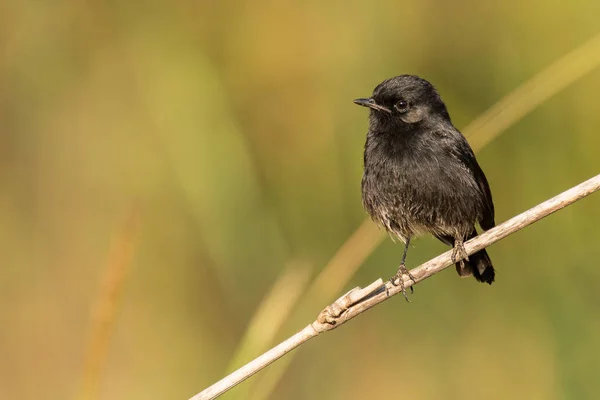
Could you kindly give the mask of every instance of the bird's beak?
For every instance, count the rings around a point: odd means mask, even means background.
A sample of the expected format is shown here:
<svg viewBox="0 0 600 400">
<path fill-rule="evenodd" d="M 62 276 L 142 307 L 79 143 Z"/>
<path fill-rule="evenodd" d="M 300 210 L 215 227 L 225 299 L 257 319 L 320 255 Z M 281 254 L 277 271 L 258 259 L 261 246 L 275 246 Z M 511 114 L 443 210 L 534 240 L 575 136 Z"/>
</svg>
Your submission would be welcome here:
<svg viewBox="0 0 600 400">
<path fill-rule="evenodd" d="M 386 113 L 391 113 L 391 111 L 387 108 L 383 106 L 377 104 L 374 99 L 370 98 L 358 98 L 360 99 L 355 99 L 353 102 L 358 105 L 370 108 L 374 110 L 383 111 L 388 112 Z"/>
</svg>

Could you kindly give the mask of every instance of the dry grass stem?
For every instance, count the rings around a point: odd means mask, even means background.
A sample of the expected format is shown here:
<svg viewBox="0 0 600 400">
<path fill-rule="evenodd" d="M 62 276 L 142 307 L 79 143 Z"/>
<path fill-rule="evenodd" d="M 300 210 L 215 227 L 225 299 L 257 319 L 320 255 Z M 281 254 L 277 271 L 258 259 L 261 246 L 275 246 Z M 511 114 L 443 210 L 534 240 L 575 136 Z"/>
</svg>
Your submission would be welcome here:
<svg viewBox="0 0 600 400">
<path fill-rule="evenodd" d="M 400 287 L 391 285 L 388 281 L 384 286 L 382 279 L 378 279 L 364 289 L 360 288 L 355 288 L 324 309 L 319 315 L 316 320 L 294 335 L 257 358 L 190 399 L 191 400 L 207 400 L 215 398 L 246 379 L 289 352 L 319 334 L 336 328 L 365 311 L 401 292 Z M 526 211 L 466 242 L 465 249 L 468 256 L 512 234 L 600 189 L 600 174 Z M 409 287 L 428 278 L 454 264 L 450 250 L 412 270 L 412 275 L 416 278 L 416 282 L 405 280 L 405 286 Z"/>
</svg>

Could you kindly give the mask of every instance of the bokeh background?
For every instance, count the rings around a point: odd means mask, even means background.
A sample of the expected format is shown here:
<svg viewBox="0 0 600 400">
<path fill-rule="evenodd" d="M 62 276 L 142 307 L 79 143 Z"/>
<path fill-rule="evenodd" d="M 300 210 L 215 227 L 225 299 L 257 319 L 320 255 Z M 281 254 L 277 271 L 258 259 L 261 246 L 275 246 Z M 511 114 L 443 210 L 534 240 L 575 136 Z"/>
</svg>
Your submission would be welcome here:
<svg viewBox="0 0 600 400">
<path fill-rule="evenodd" d="M 367 111 L 352 104 L 354 98 L 367 96 L 382 79 L 404 73 L 418 74 L 434 82 L 445 99 L 456 127 L 463 128 L 508 94 L 599 33 L 600 2 L 595 0 L 502 2 L 459 1 L 254 1 L 44 2 L 4 0 L 0 10 L 0 399 L 186 399 L 313 320 L 320 310 L 348 289 L 395 273 L 402 250 L 366 221 L 359 197 Z M 397 296 L 338 330 L 322 335 L 225 395 L 226 399 L 360 399 L 386 396 L 416 399 L 593 399 L 600 391 L 600 267 L 600 195 L 592 196 L 492 246 L 489 251 L 499 273 L 492 287 L 459 279 L 451 268 L 417 286 L 411 305 Z M 600 69 L 594 68 L 516 119 L 476 152 L 493 190 L 498 223 L 600 172 Z M 447 249 L 429 237 L 415 242 L 408 259 L 411 268 Z M 468 131 L 470 140 L 477 141 L 478 131 Z M 329 276 L 318 275 L 326 268 L 334 268 Z"/>
</svg>

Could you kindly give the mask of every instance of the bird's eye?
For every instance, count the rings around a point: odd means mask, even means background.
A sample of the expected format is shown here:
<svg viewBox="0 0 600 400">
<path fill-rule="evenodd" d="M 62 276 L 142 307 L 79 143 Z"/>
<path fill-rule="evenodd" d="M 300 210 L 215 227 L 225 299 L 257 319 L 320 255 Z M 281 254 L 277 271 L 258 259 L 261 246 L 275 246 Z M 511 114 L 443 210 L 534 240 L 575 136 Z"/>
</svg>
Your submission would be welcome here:
<svg viewBox="0 0 600 400">
<path fill-rule="evenodd" d="M 405 112 L 407 111 L 409 107 L 408 102 L 404 100 L 400 100 L 395 104 L 395 108 L 400 112 Z"/>
</svg>

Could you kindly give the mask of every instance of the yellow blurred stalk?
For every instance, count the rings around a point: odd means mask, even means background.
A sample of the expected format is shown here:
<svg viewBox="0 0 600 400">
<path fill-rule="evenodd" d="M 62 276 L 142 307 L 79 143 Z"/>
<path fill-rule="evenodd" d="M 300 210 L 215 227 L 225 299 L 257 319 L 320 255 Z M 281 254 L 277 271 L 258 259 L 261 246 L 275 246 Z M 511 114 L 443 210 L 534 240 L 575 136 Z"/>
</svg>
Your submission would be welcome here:
<svg viewBox="0 0 600 400">
<path fill-rule="evenodd" d="M 106 363 L 109 346 L 110 338 L 115 326 L 117 312 L 120 306 L 124 285 L 128 275 L 132 261 L 139 224 L 139 211 L 137 207 L 133 207 L 120 230 L 115 236 L 112 242 L 108 259 L 100 285 L 99 292 L 91 312 L 90 337 L 85 353 L 83 371 L 80 392 L 77 398 L 81 400 L 92 400 L 98 398 L 101 379 Z"/>
<path fill-rule="evenodd" d="M 599 34 L 569 53 L 557 60 L 506 96 L 466 127 L 462 132 L 467 136 L 474 151 L 478 151 L 494 139 L 497 135 L 511 126 L 553 96 L 590 72 L 600 65 L 600 34 Z"/>
</svg>

